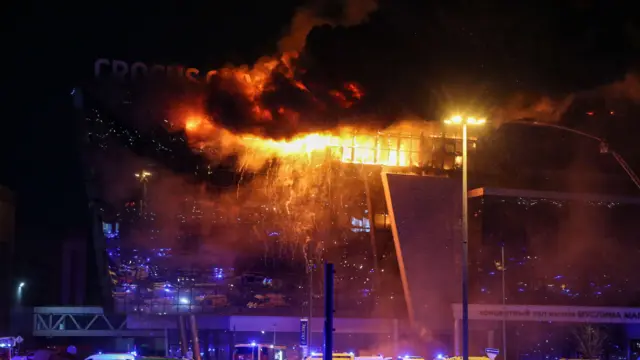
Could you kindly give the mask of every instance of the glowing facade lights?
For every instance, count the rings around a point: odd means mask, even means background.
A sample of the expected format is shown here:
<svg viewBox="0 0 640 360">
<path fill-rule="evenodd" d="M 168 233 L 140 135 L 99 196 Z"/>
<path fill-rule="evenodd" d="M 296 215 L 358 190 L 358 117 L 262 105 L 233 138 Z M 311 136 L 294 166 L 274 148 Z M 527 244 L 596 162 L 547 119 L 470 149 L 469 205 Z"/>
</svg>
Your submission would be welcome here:
<svg viewBox="0 0 640 360">
<path fill-rule="evenodd" d="M 486 123 L 486 119 L 482 118 L 470 117 L 465 117 L 458 115 L 454 116 L 450 117 L 452 118 L 446 119 L 445 118 L 444 123 L 448 125 L 482 125 Z"/>
</svg>

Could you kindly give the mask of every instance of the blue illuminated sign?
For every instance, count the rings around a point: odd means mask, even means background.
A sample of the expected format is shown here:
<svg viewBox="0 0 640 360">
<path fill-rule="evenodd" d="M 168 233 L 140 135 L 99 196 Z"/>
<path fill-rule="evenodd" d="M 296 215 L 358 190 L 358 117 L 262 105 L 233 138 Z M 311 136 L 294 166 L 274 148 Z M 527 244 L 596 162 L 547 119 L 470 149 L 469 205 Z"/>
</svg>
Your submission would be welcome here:
<svg viewBox="0 0 640 360">
<path fill-rule="evenodd" d="M 308 338 L 309 332 L 308 323 L 308 319 L 301 319 L 300 322 L 300 346 L 308 346 Z"/>
</svg>

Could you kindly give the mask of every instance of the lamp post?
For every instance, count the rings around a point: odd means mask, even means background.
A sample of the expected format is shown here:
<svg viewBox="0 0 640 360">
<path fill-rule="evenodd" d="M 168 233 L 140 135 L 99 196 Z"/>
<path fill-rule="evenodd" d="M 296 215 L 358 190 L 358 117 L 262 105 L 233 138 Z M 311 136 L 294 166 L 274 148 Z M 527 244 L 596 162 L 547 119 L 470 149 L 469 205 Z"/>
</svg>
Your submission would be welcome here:
<svg viewBox="0 0 640 360">
<path fill-rule="evenodd" d="M 149 179 L 152 175 L 152 173 L 146 170 L 142 170 L 138 173 L 135 173 L 134 176 L 142 183 L 143 187 L 143 195 L 140 209 L 142 214 L 143 213 L 145 206 L 146 208 L 147 195 L 147 184 Z"/>
<path fill-rule="evenodd" d="M 502 359 L 507 359 L 507 346 L 506 337 L 507 339 L 506 330 L 506 290 L 505 273 L 506 269 L 505 254 L 505 243 L 503 240 L 501 248 L 501 263 L 497 266 L 497 270 L 501 271 L 502 299 L 503 310 L 502 325 L 502 333 L 503 355 Z"/>
<path fill-rule="evenodd" d="M 17 287 L 17 303 L 18 307 L 21 307 L 22 305 L 23 289 L 24 289 L 26 285 L 25 282 L 20 282 Z"/>
<path fill-rule="evenodd" d="M 468 187 L 467 150 L 468 146 L 467 141 L 467 127 L 482 125 L 486 123 L 486 119 L 479 119 L 472 117 L 463 117 L 458 115 L 444 121 L 445 125 L 461 126 L 462 130 L 462 249 L 462 342 L 462 356 L 463 360 L 469 360 L 469 330 L 468 307 L 469 303 L 468 298 L 468 204 Z"/>
<path fill-rule="evenodd" d="M 309 237 L 307 237 L 306 242 L 306 248 L 308 259 L 306 268 L 308 273 L 308 297 L 308 312 L 307 335 L 307 347 L 306 347 L 308 355 L 312 354 L 311 353 L 313 332 L 312 331 L 313 304 L 313 275 L 314 265 L 312 251 L 312 239 Z"/>
<path fill-rule="evenodd" d="M 277 325 L 275 324 L 273 324 L 273 345 L 276 346 L 276 339 L 277 327 L 276 329 Z"/>
<path fill-rule="evenodd" d="M 610 149 L 606 141 L 603 139 L 588 133 L 561 125 L 541 122 L 517 121 L 513 121 L 509 123 L 531 126 L 553 128 L 573 133 L 593 140 L 598 142 L 600 147 L 600 152 L 604 154 L 611 154 L 625 172 L 636 186 L 640 190 L 640 179 L 623 158 L 616 152 Z"/>
</svg>

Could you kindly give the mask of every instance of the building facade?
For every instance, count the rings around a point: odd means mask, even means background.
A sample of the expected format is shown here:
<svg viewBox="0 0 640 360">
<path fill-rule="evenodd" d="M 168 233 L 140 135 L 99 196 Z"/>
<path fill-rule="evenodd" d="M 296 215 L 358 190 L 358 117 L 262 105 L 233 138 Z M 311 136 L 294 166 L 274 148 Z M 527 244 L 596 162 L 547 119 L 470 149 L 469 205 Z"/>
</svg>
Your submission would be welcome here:
<svg viewBox="0 0 640 360">
<path fill-rule="evenodd" d="M 211 165 L 212 150 L 204 146 L 197 151 L 187 146 L 188 137 L 163 119 L 166 114 L 146 114 L 153 118 L 140 127 L 135 97 L 105 102 L 76 91 L 76 105 L 83 128 L 85 164 L 91 176 L 87 186 L 95 215 L 93 244 L 104 281 L 94 280 L 105 295 L 105 307 L 122 316 L 175 318 L 178 314 L 196 314 L 200 317 L 257 316 L 292 316 L 297 319 L 322 314 L 322 261 L 336 263 L 336 316 L 347 318 L 407 318 L 410 325 L 400 326 L 400 342 L 428 344 L 420 350 L 425 356 L 457 352 L 455 311 L 450 307 L 460 299 L 460 203 L 459 168 L 462 143 L 458 136 L 426 122 L 412 131 L 356 133 L 334 137 L 327 148 L 290 163 L 272 161 L 260 171 L 239 171 L 236 166 Z M 505 270 L 509 305 L 635 306 L 620 299 L 635 297 L 628 286 L 610 283 L 582 285 L 599 289 L 589 301 L 574 295 L 573 285 L 548 279 L 527 269 L 527 257 L 540 258 L 519 242 L 546 246 L 545 255 L 558 250 L 560 231 L 570 238 L 600 234 L 608 242 L 615 233 L 581 230 L 580 222 L 594 224 L 584 205 L 569 214 L 579 214 L 569 228 L 550 228 L 548 222 L 563 223 L 563 215 L 544 210 L 533 217 L 523 210 L 544 203 L 549 194 L 502 193 L 496 196 L 475 192 L 471 200 L 471 283 L 473 304 L 499 304 L 504 297 L 496 288 L 500 265 Z M 586 258 L 574 241 L 568 256 L 553 258 L 553 266 L 537 262 L 535 268 L 558 272 L 555 276 L 579 278 L 590 272 L 588 266 L 574 267 L 574 260 Z M 487 346 L 500 346 L 499 326 L 475 321 L 472 347 L 477 352 Z M 557 350 L 541 350 L 524 343 L 509 353 L 556 356 Z M 621 217 L 606 214 L 610 229 L 619 228 Z M 602 295 L 615 286 L 624 295 L 616 300 Z M 603 209 L 611 209 L 615 201 L 609 197 L 596 201 Z M 620 272 L 629 271 L 600 261 L 597 268 Z M 608 258 L 631 255 L 617 248 Z M 508 260 L 503 264 L 498 256 L 504 247 Z M 570 262 L 573 273 L 557 271 Z M 473 157 L 477 139 L 471 138 L 469 147 Z M 550 203 L 566 204 L 552 196 Z M 593 250 L 598 239 L 589 238 Z"/>
<path fill-rule="evenodd" d="M 586 356 L 604 356 L 610 359 L 637 358 L 635 347 L 640 326 L 637 316 L 639 309 L 638 279 L 634 277 L 639 248 L 633 222 L 640 209 L 640 198 L 503 189 L 480 188 L 469 192 L 470 214 L 469 270 L 470 276 L 470 347 L 472 354 L 482 354 L 484 348 L 498 348 L 510 358 L 529 359 Z M 407 306 L 410 311 L 410 317 L 425 335 L 431 353 L 461 354 L 460 268 L 461 239 L 460 234 L 459 182 L 447 179 L 388 174 L 385 181 L 391 220 Z M 599 334 L 600 341 L 585 348 L 581 344 L 586 331 Z"/>
</svg>

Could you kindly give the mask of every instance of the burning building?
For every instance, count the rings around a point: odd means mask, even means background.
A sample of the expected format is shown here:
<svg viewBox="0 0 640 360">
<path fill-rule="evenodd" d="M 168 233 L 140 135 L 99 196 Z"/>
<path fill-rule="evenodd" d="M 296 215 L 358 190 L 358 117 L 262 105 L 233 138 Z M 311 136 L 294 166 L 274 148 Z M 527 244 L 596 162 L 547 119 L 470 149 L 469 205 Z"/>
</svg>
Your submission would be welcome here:
<svg viewBox="0 0 640 360">
<path fill-rule="evenodd" d="M 380 173 L 391 171 L 402 173 L 446 176 L 459 171 L 461 143 L 459 134 L 446 132 L 436 123 L 426 121 L 407 123 L 381 129 L 347 126 L 277 140 L 252 133 L 232 132 L 203 117 L 153 119 L 152 125 L 140 126 L 130 107 L 137 104 L 135 97 L 107 106 L 95 92 L 84 92 L 80 100 L 78 88 L 76 95 L 77 108 L 83 135 L 87 169 L 92 175 L 88 187 L 95 201 L 97 258 L 103 257 L 105 282 L 93 285 L 105 289 L 110 306 L 118 313 L 154 315 L 199 314 L 289 315 L 306 316 L 322 313 L 321 263 L 326 260 L 336 264 L 336 315 L 340 317 L 403 317 L 406 312 L 402 290 L 397 280 L 398 269 Z M 470 139 L 471 149 L 475 149 L 476 136 Z M 313 333 L 314 342 L 319 343 L 320 333 Z"/>
<path fill-rule="evenodd" d="M 354 85 L 321 96 L 291 75 L 290 60 L 282 58 L 274 63 L 264 60 L 251 69 L 232 68 L 210 73 L 203 96 L 202 85 L 175 85 L 180 91 L 145 93 L 149 86 L 86 86 L 76 94 L 78 114 L 84 135 L 89 173 L 93 174 L 89 187 L 99 225 L 95 234 L 97 259 L 106 254 L 103 264 L 106 281 L 101 286 L 117 312 L 155 315 L 188 313 L 309 316 L 322 313 L 320 264 L 326 260 L 336 264 L 336 303 L 338 316 L 410 318 L 415 325 L 403 334 L 404 338 L 430 344 L 430 350 L 456 351 L 455 311 L 450 311 L 458 296 L 458 234 L 457 181 L 462 143 L 459 134 L 448 132 L 436 121 L 383 121 L 360 114 L 350 118 L 345 111 L 356 113 L 364 92 Z M 293 106 L 286 106 L 273 92 L 272 75 L 291 86 L 309 108 L 308 114 Z M 472 257 L 482 275 L 474 274 L 474 301 L 481 303 L 486 290 L 482 276 L 490 258 L 475 258 L 485 251 L 477 246 Z M 478 137 L 473 133 L 468 144 L 473 156 Z M 484 179 L 477 177 L 472 182 L 482 184 Z M 320 115 L 334 120 L 321 122 Z M 430 239 L 428 246 L 424 244 L 425 233 Z"/>
<path fill-rule="evenodd" d="M 252 265 L 238 271 L 236 259 L 245 257 L 247 261 L 291 263 L 284 268 L 305 267 L 332 252 L 332 260 L 343 267 L 345 305 L 339 311 L 347 311 L 347 304 L 358 305 L 367 302 L 371 310 L 380 301 L 382 285 L 373 296 L 374 283 L 387 274 L 397 273 L 389 240 L 389 223 L 380 178 L 381 171 L 444 174 L 459 169 L 461 141 L 457 133 L 444 133 L 442 128 L 429 122 L 403 124 L 380 131 L 346 127 L 334 131 L 299 136 L 286 140 L 271 140 L 252 135 L 229 134 L 213 143 L 209 139 L 212 125 L 200 119 L 187 119 L 183 132 L 172 133 L 160 128 L 144 134 L 116 116 L 111 116 L 89 99 L 83 106 L 90 152 L 95 159 L 104 159 L 124 148 L 140 153 L 159 167 L 179 168 L 190 162 L 189 172 L 206 185 L 206 193 L 194 194 L 192 185 L 180 187 L 189 190 L 170 199 L 162 194 L 163 178 L 175 178 L 176 174 L 147 167 L 148 179 L 134 178 L 122 180 L 137 188 L 122 206 L 116 205 L 101 215 L 117 309 L 153 313 L 174 312 L 184 308 L 194 311 L 216 311 L 232 304 L 243 308 L 295 306 L 308 307 L 306 276 L 268 274 Z M 239 168 L 227 168 L 209 160 L 212 154 L 219 156 L 218 142 L 233 142 L 233 147 L 246 150 L 238 160 Z M 256 282 L 256 290 L 234 300 L 225 298 L 233 288 L 248 281 L 245 273 Z M 158 223 L 169 206 L 164 201 L 171 201 L 171 235 Z M 383 296 L 396 302 L 402 297 L 396 289 Z M 195 154 L 186 154 L 183 147 L 189 143 L 196 148 Z M 282 288 L 283 283 L 300 284 L 289 290 Z M 255 300 L 269 295 L 280 300 Z M 140 293 L 145 293 L 148 301 L 139 299 Z M 196 290 L 183 290 L 188 286 L 204 289 Z M 144 289 L 138 284 L 141 280 L 148 284 Z M 360 283 L 357 287 L 348 284 L 351 280 Z M 475 138 L 471 138 L 471 149 L 475 148 Z M 174 154 L 181 152 L 186 156 L 177 158 Z M 345 289 L 356 289 L 349 295 Z"/>
</svg>

